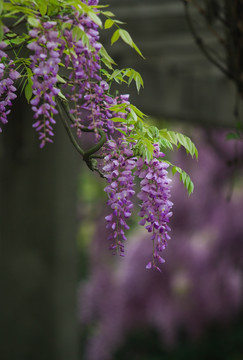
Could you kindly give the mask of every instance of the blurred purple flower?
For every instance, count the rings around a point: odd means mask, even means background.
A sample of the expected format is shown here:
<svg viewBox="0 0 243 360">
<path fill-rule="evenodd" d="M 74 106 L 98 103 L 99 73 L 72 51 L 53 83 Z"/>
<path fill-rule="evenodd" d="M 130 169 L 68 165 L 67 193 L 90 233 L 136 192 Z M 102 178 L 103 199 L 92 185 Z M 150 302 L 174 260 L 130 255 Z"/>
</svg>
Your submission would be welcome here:
<svg viewBox="0 0 243 360">
<path fill-rule="evenodd" d="M 235 156 L 234 151 L 236 143 L 224 142 L 224 134 L 220 135 L 218 129 L 213 138 L 213 146 L 209 145 L 202 131 L 198 133 L 199 163 L 186 162 L 179 152 L 176 159 L 186 168 L 190 164 L 189 171 L 195 183 L 195 193 L 189 198 L 176 177 L 171 195 L 176 201 L 172 223 L 172 240 L 165 252 L 166 261 L 161 272 L 146 272 L 143 268 L 150 250 L 150 245 L 146 236 L 139 230 L 127 245 L 128 253 L 121 263 L 116 263 L 117 268 L 111 271 L 106 256 L 100 269 L 97 265 L 97 258 L 102 259 L 102 248 L 92 253 L 91 277 L 80 288 L 80 309 L 79 318 L 82 325 L 92 323 L 97 325 L 97 331 L 87 344 L 85 360 L 112 360 L 115 349 L 123 343 L 127 332 L 142 327 L 152 327 L 156 329 L 165 343 L 169 345 L 176 343 L 180 329 L 183 329 L 189 337 L 199 336 L 211 322 L 223 323 L 233 318 L 242 306 L 243 294 L 242 290 L 243 270 L 243 229 L 242 225 L 243 197 L 242 188 L 236 186 L 230 201 L 227 200 L 233 170 L 228 165 Z M 97 229 L 97 238 L 91 248 L 101 243 L 100 232 Z M 237 143 L 239 159 L 243 156 L 242 143 Z"/>
</svg>

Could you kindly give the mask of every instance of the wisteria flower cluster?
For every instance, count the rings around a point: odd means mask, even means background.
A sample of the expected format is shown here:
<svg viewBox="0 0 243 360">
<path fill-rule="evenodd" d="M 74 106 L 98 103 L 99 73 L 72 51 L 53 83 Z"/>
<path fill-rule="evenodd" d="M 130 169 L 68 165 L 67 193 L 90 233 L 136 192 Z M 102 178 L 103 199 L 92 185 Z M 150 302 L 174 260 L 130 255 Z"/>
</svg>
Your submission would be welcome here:
<svg viewBox="0 0 243 360">
<path fill-rule="evenodd" d="M 0 44 L 0 124 L 5 124 L 8 122 L 7 117 L 11 110 L 8 108 L 12 106 L 12 101 L 17 97 L 16 93 L 15 93 L 17 89 L 14 85 L 14 81 L 18 79 L 20 75 L 15 69 L 14 63 L 3 50 L 3 49 L 7 47 L 6 43 L 2 41 Z M 0 133 L 3 131 L 0 125 Z"/>
<path fill-rule="evenodd" d="M 99 51 L 102 45 L 98 42 L 99 38 L 98 26 L 85 14 L 80 15 L 77 11 L 72 16 L 66 15 L 62 17 L 62 21 L 64 21 L 70 25 L 63 30 L 63 35 L 68 46 L 68 49 L 65 55 L 65 64 L 66 68 L 70 67 L 69 82 L 72 84 L 71 91 L 67 96 L 75 105 L 71 110 L 71 112 L 74 116 L 75 121 L 74 125 L 77 129 L 79 135 L 81 135 L 80 129 L 84 126 L 82 119 L 82 109 L 87 109 L 89 112 L 88 119 L 90 128 L 95 128 L 99 123 L 99 106 L 102 102 L 102 97 L 107 85 L 105 83 L 101 83 L 102 79 L 99 74 L 100 68 L 101 70 Z M 77 30 L 73 35 L 73 29 Z M 84 100 L 82 104 L 80 104 L 80 100 Z"/>
<path fill-rule="evenodd" d="M 57 22 L 52 21 L 42 23 L 42 28 L 35 28 L 30 31 L 29 34 L 33 39 L 35 41 L 30 42 L 27 46 L 30 50 L 34 51 L 34 55 L 30 55 L 31 63 L 31 68 L 33 72 L 32 80 L 33 84 L 32 86 L 34 97 L 31 101 L 33 111 L 35 112 L 34 117 L 37 121 L 32 125 L 39 133 L 39 140 L 41 140 L 40 147 L 42 148 L 48 142 L 53 142 L 52 137 L 54 136 L 53 129 L 53 124 L 55 124 L 54 115 L 58 113 L 56 106 L 55 96 L 59 93 L 60 89 L 57 88 L 57 76 L 59 69 L 59 65 L 64 48 L 64 41 L 60 38 L 59 33 L 56 28 Z"/>
<path fill-rule="evenodd" d="M 142 179 L 140 183 L 141 189 L 137 196 L 141 201 L 139 215 L 143 219 L 138 223 L 142 225 L 149 224 L 144 227 L 152 234 L 151 238 L 153 246 L 152 260 L 146 266 L 147 270 L 153 268 L 161 271 L 157 265 L 165 261 L 159 254 L 165 248 L 170 237 L 168 234 L 171 228 L 167 225 L 172 214 L 171 210 L 173 203 L 169 200 L 170 196 L 170 183 L 171 179 L 168 178 L 166 168 L 170 165 L 160 160 L 164 155 L 160 150 L 158 144 L 154 144 L 154 159 L 150 161 L 133 157 L 133 152 L 123 144 L 118 147 L 115 142 L 109 142 L 110 152 L 104 159 L 106 164 L 103 168 L 104 172 L 109 184 L 105 189 L 108 195 L 109 199 L 107 204 L 111 207 L 112 213 L 106 217 L 107 223 L 107 228 L 110 228 L 112 232 L 109 239 L 113 241 L 110 249 L 117 250 L 123 257 L 124 253 L 124 246 L 120 240 L 127 240 L 123 229 L 130 229 L 126 221 L 131 215 L 131 210 L 133 206 L 131 199 L 135 193 L 134 188 L 134 181 L 135 175 Z M 131 172 L 136 168 L 134 174 Z"/>
<path fill-rule="evenodd" d="M 124 257 L 124 245 L 122 241 L 127 240 L 126 236 L 123 229 L 128 230 L 129 227 L 126 221 L 131 215 L 131 210 L 133 206 L 131 199 L 135 193 L 134 188 L 134 175 L 131 173 L 137 163 L 133 157 L 133 152 L 124 144 L 120 144 L 113 142 L 109 141 L 108 146 L 110 149 L 110 153 L 104 157 L 105 165 L 103 168 L 104 173 L 109 185 L 105 188 L 105 192 L 107 192 L 109 199 L 107 203 L 111 208 L 112 213 L 106 216 L 107 226 L 111 231 L 109 238 L 112 242 L 109 249 L 117 250 L 120 255 Z"/>
<path fill-rule="evenodd" d="M 24 15 L 20 22 L 25 22 L 26 30 L 25 34 L 18 34 L 18 20 L 4 33 L 5 38 L 0 44 L 0 122 L 6 124 L 12 102 L 16 97 L 14 82 L 20 77 L 19 86 L 24 90 L 27 101 L 31 104 L 35 120 L 33 126 L 39 134 L 40 147 L 53 142 L 54 128 L 58 115 L 64 126 L 70 139 L 90 169 L 99 173 L 107 182 L 106 191 L 111 212 L 106 218 L 113 253 L 124 255 L 124 246 L 123 242 L 126 238 L 125 230 L 129 229 L 128 221 L 135 201 L 135 177 L 142 179 L 138 197 L 141 201 L 139 216 L 143 217 L 140 222 L 152 234 L 153 254 L 152 260 L 146 267 L 158 269 L 158 263 L 165 261 L 159 254 L 166 246 L 169 228 L 168 223 L 171 215 L 170 188 L 166 169 L 168 165 L 162 160 L 163 154 L 160 149 L 173 148 L 173 145 L 183 145 L 192 156 L 196 154 L 196 148 L 189 138 L 166 130 L 160 131 L 155 127 L 149 127 L 144 121 L 145 115 L 129 102 L 129 94 L 115 94 L 112 87 L 113 79 L 118 83 L 130 83 L 134 81 L 138 90 L 144 85 L 140 74 L 131 68 L 119 70 L 112 67 L 116 64 L 99 41 L 100 37 L 99 30 L 102 26 L 101 15 L 106 17 L 104 28 L 111 28 L 114 24 L 116 28 L 111 40 L 112 44 L 120 38 L 142 55 L 140 51 L 126 30 L 119 28 L 120 21 L 114 19 L 114 14 L 108 11 L 104 11 L 98 0 L 90 0 L 57 2 L 50 0 L 48 6 L 26 0 L 21 8 L 15 8 L 15 3 L 3 4 L 2 19 L 10 11 L 13 15 L 22 11 Z M 80 144 L 82 133 L 93 133 L 93 146 L 85 151 Z M 183 174 L 182 179 L 189 192 L 192 192 L 193 186 L 188 175 L 176 166 L 174 170 Z M 18 54 L 27 47 L 28 55 L 23 57 L 12 51 L 15 57 L 12 61 L 6 51 L 19 48 Z"/>
<path fill-rule="evenodd" d="M 142 201 L 141 205 L 141 209 L 138 215 L 143 218 L 138 224 L 143 225 L 149 223 L 145 227 L 149 233 L 152 233 L 151 239 L 153 242 L 153 255 L 152 260 L 147 264 L 146 269 L 155 268 L 160 270 L 156 264 L 156 262 L 160 263 L 164 263 L 164 259 L 158 253 L 164 250 L 170 237 L 168 234 L 171 228 L 167 225 L 172 214 L 171 210 L 173 203 L 169 200 L 170 196 L 170 185 L 171 179 L 168 178 L 166 169 L 169 165 L 165 162 L 159 161 L 159 158 L 164 157 L 164 154 L 160 150 L 158 144 L 155 144 L 154 159 L 149 162 L 147 160 L 139 159 L 137 163 L 137 170 L 135 174 L 141 179 L 141 190 L 137 196 Z"/>
</svg>

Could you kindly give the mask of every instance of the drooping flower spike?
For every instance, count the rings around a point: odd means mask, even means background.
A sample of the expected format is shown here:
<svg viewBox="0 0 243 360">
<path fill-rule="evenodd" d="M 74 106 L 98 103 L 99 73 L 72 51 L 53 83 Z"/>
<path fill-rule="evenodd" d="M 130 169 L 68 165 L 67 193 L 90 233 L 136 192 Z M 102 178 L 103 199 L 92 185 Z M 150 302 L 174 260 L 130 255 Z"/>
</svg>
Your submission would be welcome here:
<svg viewBox="0 0 243 360">
<path fill-rule="evenodd" d="M 108 144 L 109 154 L 105 156 L 104 160 L 105 164 L 103 170 L 108 183 L 108 185 L 105 189 L 109 199 L 107 203 L 111 208 L 112 212 L 107 216 L 106 215 L 107 226 L 111 231 L 109 238 L 111 242 L 110 249 L 113 249 L 113 254 L 118 253 L 122 256 L 124 256 L 124 246 L 123 241 L 127 240 L 124 230 L 128 230 L 129 228 L 127 221 L 131 215 L 131 211 L 133 207 L 131 199 L 135 193 L 134 188 L 134 176 L 132 172 L 137 162 L 133 158 L 133 152 L 128 148 L 126 143 L 120 143 L 113 141 L 109 141 Z"/>
<path fill-rule="evenodd" d="M 5 125 L 8 121 L 7 117 L 11 111 L 10 108 L 12 105 L 12 101 L 17 97 L 16 92 L 16 88 L 13 83 L 21 76 L 15 69 L 14 62 L 10 60 L 8 56 L 4 50 L 7 46 L 7 45 L 3 40 L 0 44 L 0 134 L 2 131 L 1 124 Z"/>
<path fill-rule="evenodd" d="M 137 170 L 135 174 L 141 179 L 140 186 L 141 184 L 141 190 L 137 196 L 141 201 L 140 207 L 141 207 L 140 211 L 138 215 L 142 218 L 139 223 L 140 225 L 145 226 L 146 230 L 150 233 L 153 246 L 152 260 L 146 265 L 146 269 L 154 268 L 160 271 L 158 264 L 164 263 L 164 259 L 160 255 L 167 245 L 167 241 L 171 238 L 167 233 L 171 230 L 168 224 L 172 214 L 171 210 L 173 203 L 169 200 L 170 196 L 170 184 L 171 180 L 167 176 L 167 169 L 169 165 L 158 158 L 164 158 L 164 154 L 160 150 L 158 144 L 154 144 L 155 149 L 154 152 L 154 158 L 150 161 L 144 160 L 140 158 L 137 162 Z"/>
<path fill-rule="evenodd" d="M 26 46 L 35 53 L 30 56 L 31 62 L 30 68 L 31 67 L 33 74 L 32 80 L 33 84 L 32 86 L 34 98 L 31 101 L 32 108 L 36 121 L 33 126 L 39 134 L 40 146 L 41 148 L 45 146 L 46 142 L 53 142 L 52 138 L 54 135 L 53 130 L 53 126 L 56 122 L 54 117 L 57 113 L 55 97 L 59 94 L 60 90 L 57 86 L 58 81 L 57 76 L 59 70 L 59 66 L 64 48 L 64 41 L 61 39 L 56 27 L 57 23 L 53 21 L 46 22 L 43 22 L 41 27 L 35 28 L 30 31 L 29 34 L 34 40 Z"/>
</svg>

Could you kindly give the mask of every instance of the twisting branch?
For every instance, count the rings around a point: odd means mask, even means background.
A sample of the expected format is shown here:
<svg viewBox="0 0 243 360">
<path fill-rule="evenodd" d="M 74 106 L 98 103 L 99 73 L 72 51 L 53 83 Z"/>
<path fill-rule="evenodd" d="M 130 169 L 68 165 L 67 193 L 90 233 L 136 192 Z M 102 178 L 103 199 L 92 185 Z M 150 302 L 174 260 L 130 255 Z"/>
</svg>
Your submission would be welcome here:
<svg viewBox="0 0 243 360">
<path fill-rule="evenodd" d="M 84 151 L 79 145 L 74 137 L 67 121 L 66 118 L 62 105 L 63 104 L 58 98 L 57 100 L 57 107 L 62 121 L 66 131 L 67 131 L 69 137 L 72 143 L 78 152 L 83 156 L 84 156 Z"/>
<path fill-rule="evenodd" d="M 103 157 L 99 155 L 95 155 L 102 147 L 106 141 L 106 136 L 105 132 L 101 129 L 97 129 L 97 131 L 100 136 L 99 142 L 85 152 L 82 148 L 81 149 L 74 136 L 67 121 L 67 117 L 73 125 L 76 121 L 70 111 L 67 101 L 64 101 L 60 99 L 57 99 L 57 106 L 61 119 L 70 139 L 76 150 L 80 153 L 90 170 L 95 171 L 103 178 L 105 177 L 98 168 L 97 165 L 97 160 L 94 159 Z M 84 126 L 82 129 L 83 132 L 89 132 L 96 133 L 95 129 L 90 129 Z"/>
<path fill-rule="evenodd" d="M 194 27 L 189 13 L 188 4 L 187 0 L 183 0 L 184 5 L 185 9 L 185 14 L 188 25 L 191 32 L 196 42 L 196 43 L 202 52 L 207 58 L 210 62 L 214 64 L 216 67 L 220 69 L 220 70 L 223 74 L 231 79 L 233 79 L 233 74 L 226 69 L 228 68 L 223 67 L 206 49 L 206 48 L 201 37 L 199 37 Z"/>
</svg>

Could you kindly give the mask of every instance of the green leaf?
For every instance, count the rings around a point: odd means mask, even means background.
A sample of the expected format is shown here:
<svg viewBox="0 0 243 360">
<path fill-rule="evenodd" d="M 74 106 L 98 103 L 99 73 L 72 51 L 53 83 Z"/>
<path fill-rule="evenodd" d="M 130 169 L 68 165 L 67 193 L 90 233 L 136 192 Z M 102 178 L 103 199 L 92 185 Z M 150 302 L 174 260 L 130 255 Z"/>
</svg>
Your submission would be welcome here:
<svg viewBox="0 0 243 360">
<path fill-rule="evenodd" d="M 18 45 L 24 42 L 26 39 L 25 37 L 19 37 L 9 40 L 9 44 L 10 43 Z"/>
<path fill-rule="evenodd" d="M 18 18 L 18 19 L 12 26 L 12 28 L 14 28 L 21 22 L 25 19 L 26 15 L 22 15 L 24 16 Z M 9 34 L 8 35 L 9 37 Z"/>
<path fill-rule="evenodd" d="M 66 84 L 66 80 L 64 80 L 58 73 L 56 77 L 57 78 L 57 82 L 59 83 Z"/>
<path fill-rule="evenodd" d="M 132 46 L 139 55 L 144 59 L 145 59 L 145 58 L 140 50 L 137 45 L 136 45 L 133 41 Z"/>
<path fill-rule="evenodd" d="M 119 34 L 124 42 L 131 46 L 133 45 L 133 41 L 130 35 L 126 30 L 122 29 L 118 29 L 119 33 Z"/>
<path fill-rule="evenodd" d="M 147 115 L 145 114 L 135 106 L 131 104 L 130 107 L 138 116 L 142 118 L 147 117 Z"/>
<path fill-rule="evenodd" d="M 144 127 L 144 124 L 142 120 L 140 119 L 138 120 L 140 121 L 138 121 L 133 118 L 135 122 L 135 128 L 137 131 L 137 132 L 139 131 L 141 137 L 141 134 L 144 134 L 146 131 Z"/>
<path fill-rule="evenodd" d="M 32 81 L 28 81 L 25 87 L 25 96 L 29 104 L 29 102 L 32 96 Z"/>
<path fill-rule="evenodd" d="M 113 17 L 116 15 L 110 11 L 103 11 L 100 13 L 108 17 Z"/>
<path fill-rule="evenodd" d="M 62 100 L 69 101 L 67 99 L 61 91 L 59 91 L 58 95 Z"/>
<path fill-rule="evenodd" d="M 139 94 L 139 92 L 142 85 L 143 88 L 143 80 L 141 76 L 138 72 L 136 72 L 135 79 L 137 90 Z"/>
<path fill-rule="evenodd" d="M 101 58 L 101 61 L 111 70 L 113 70 L 113 67 L 110 62 L 106 59 L 105 58 Z M 109 78 L 108 75 L 107 77 Z"/>
<path fill-rule="evenodd" d="M 76 40 L 77 41 L 81 39 L 82 37 L 84 32 L 77 26 L 75 26 L 72 31 L 72 38 Z"/>
<path fill-rule="evenodd" d="M 100 19 L 94 12 L 89 11 L 88 14 L 88 15 L 95 24 L 97 24 L 101 29 L 103 26 L 102 21 Z"/>
<path fill-rule="evenodd" d="M 124 135 L 127 136 L 126 132 L 120 129 L 121 128 L 116 128 L 116 130 L 120 132 Z"/>
<path fill-rule="evenodd" d="M 182 181 L 184 185 L 187 189 L 189 195 L 193 193 L 194 189 L 194 185 L 188 174 L 183 170 L 179 167 L 173 165 L 173 164 L 166 160 L 162 160 L 172 166 L 172 172 L 173 176 L 177 171 L 180 175 L 180 181 Z"/>
<path fill-rule="evenodd" d="M 0 22 L 0 41 L 2 41 L 4 34 L 3 29 L 3 25 L 1 21 Z"/>
<path fill-rule="evenodd" d="M 119 104 L 109 107 L 109 110 L 113 111 L 122 112 L 122 110 L 124 110 L 127 106 L 127 104 L 123 103 L 121 104 Z"/>
<path fill-rule="evenodd" d="M 132 119 L 133 119 L 136 123 L 138 119 L 137 116 L 136 112 L 131 108 L 130 111 L 130 115 Z"/>
<path fill-rule="evenodd" d="M 43 1 L 40 6 L 39 9 L 40 12 L 43 17 L 46 13 L 47 11 L 47 3 L 46 3 Z"/>
<path fill-rule="evenodd" d="M 77 41 L 81 39 L 84 45 L 88 47 L 88 49 L 92 51 L 93 49 L 93 48 L 90 43 L 88 35 L 82 30 L 77 26 L 75 26 L 72 31 L 72 37 Z M 72 50 L 71 48 L 70 51 Z"/>
<path fill-rule="evenodd" d="M 178 133 L 177 134 L 177 138 L 180 144 L 189 152 L 192 157 L 195 155 L 198 160 L 198 152 L 195 146 L 189 137 L 186 136 L 182 134 Z"/>
<path fill-rule="evenodd" d="M 161 135 L 168 138 L 169 141 L 176 146 L 177 146 L 178 142 L 177 135 L 176 133 L 172 131 L 167 131 L 166 129 L 164 130 L 160 130 Z"/>
<path fill-rule="evenodd" d="M 70 29 L 72 26 L 72 24 L 67 22 L 63 22 L 61 25 L 62 30 L 66 29 L 66 28 Z"/>
<path fill-rule="evenodd" d="M 134 71 L 133 72 L 131 68 L 129 79 L 128 82 L 128 87 L 130 85 L 132 81 L 135 77 L 135 75 L 136 75 Z"/>
<path fill-rule="evenodd" d="M 34 18 L 35 14 L 35 10 L 34 12 L 33 8 L 23 7 L 25 6 L 19 6 L 14 4 L 4 2 L 3 5 L 3 10 L 7 11 L 7 13 L 3 15 L 6 17 L 13 17 L 14 14 L 21 13 L 28 15 Z"/>
<path fill-rule="evenodd" d="M 126 122 L 126 119 L 119 117 L 114 117 L 109 120 L 112 120 L 114 122 Z"/>
<path fill-rule="evenodd" d="M 165 148 L 163 149 L 170 148 L 168 149 L 173 150 L 173 146 L 170 141 L 169 141 L 166 139 L 164 139 L 160 138 L 159 141 L 160 148 L 161 147 Z"/>
<path fill-rule="evenodd" d="M 114 23 L 121 24 L 127 24 L 125 22 L 118 20 L 114 20 Z"/>
<path fill-rule="evenodd" d="M 33 17 L 30 17 L 29 15 L 28 19 L 28 23 L 33 27 L 40 27 L 40 21 L 37 19 Z"/>
<path fill-rule="evenodd" d="M 112 45 L 118 40 L 120 36 L 119 29 L 117 29 L 113 34 L 111 38 L 111 45 Z"/>
<path fill-rule="evenodd" d="M 0 15 L 2 13 L 3 9 L 3 2 L 5 1 L 1 0 L 0 1 Z"/>
<path fill-rule="evenodd" d="M 117 65 L 116 64 L 114 60 L 113 60 L 107 52 L 105 48 L 103 47 L 105 46 L 102 46 L 99 52 L 100 56 L 104 59 L 111 64 Z"/>
<path fill-rule="evenodd" d="M 114 25 L 114 21 L 111 19 L 107 19 L 105 22 L 104 27 L 105 29 L 109 29 L 110 28 Z"/>
<path fill-rule="evenodd" d="M 149 130 L 153 138 L 158 138 L 159 136 L 159 131 L 157 127 L 153 126 L 149 126 L 148 130 Z"/>
</svg>

